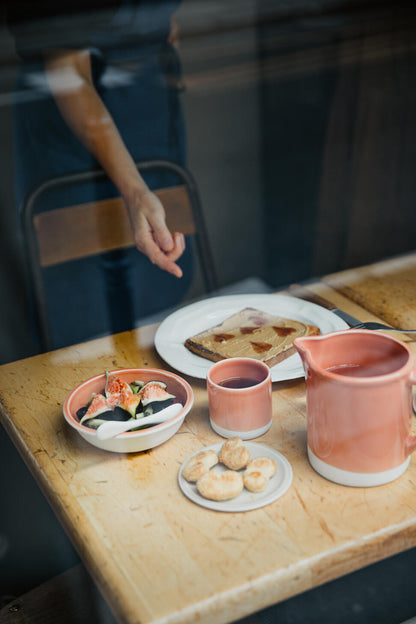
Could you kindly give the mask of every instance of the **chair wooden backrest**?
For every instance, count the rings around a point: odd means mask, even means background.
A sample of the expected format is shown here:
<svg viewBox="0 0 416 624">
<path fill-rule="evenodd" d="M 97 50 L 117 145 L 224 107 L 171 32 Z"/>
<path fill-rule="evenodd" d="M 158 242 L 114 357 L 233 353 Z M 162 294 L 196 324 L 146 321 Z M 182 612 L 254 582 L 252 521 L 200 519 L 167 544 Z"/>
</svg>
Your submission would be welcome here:
<svg viewBox="0 0 416 624">
<path fill-rule="evenodd" d="M 134 246 L 134 242 L 126 208 L 121 197 L 97 201 L 58 209 L 34 215 L 33 220 L 37 239 L 40 265 L 45 267 L 97 254 L 115 249 Z M 188 194 L 185 186 L 181 185 L 165 189 L 157 190 L 156 194 L 164 206 L 167 216 L 167 224 L 171 231 L 180 231 L 187 235 L 195 235 L 195 225 Z"/>
<path fill-rule="evenodd" d="M 42 275 L 42 268 L 121 248 L 133 247 L 134 243 L 127 210 L 121 197 L 117 197 L 39 212 L 42 198 L 50 191 L 76 185 L 106 180 L 106 175 L 101 169 L 74 174 L 70 174 L 50 179 L 35 188 L 25 199 L 22 206 L 23 234 L 27 267 L 35 316 L 42 351 L 50 350 L 52 346 Z M 173 173 L 180 184 L 154 191 L 164 206 L 170 231 L 179 231 L 194 237 L 206 291 L 211 292 L 218 287 L 197 187 L 189 171 L 173 162 L 162 160 L 148 160 L 135 163 L 141 173 L 159 171 Z"/>
</svg>

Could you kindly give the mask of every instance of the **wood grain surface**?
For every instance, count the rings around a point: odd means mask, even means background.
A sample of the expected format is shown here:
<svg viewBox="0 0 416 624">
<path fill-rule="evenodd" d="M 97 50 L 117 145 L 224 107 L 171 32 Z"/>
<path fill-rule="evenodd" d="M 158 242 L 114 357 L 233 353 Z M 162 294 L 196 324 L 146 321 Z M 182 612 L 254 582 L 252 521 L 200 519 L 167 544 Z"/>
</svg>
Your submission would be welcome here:
<svg viewBox="0 0 416 624">
<path fill-rule="evenodd" d="M 61 208 L 38 214 L 34 216 L 34 224 L 38 239 L 39 257 L 41 266 L 45 267 L 119 248 L 134 247 L 134 241 L 127 211 L 122 198 L 118 197 L 69 207 Z M 179 231 L 187 235 L 195 233 L 195 225 L 188 193 L 183 185 L 154 191 L 164 206 L 168 226 L 171 232 Z"/>
<path fill-rule="evenodd" d="M 416 253 L 362 267 L 327 276 L 324 281 L 330 286 L 378 317 L 394 327 L 409 329 L 416 328 Z"/>
<path fill-rule="evenodd" d="M 178 470 L 187 457 L 204 446 L 222 441 L 210 427 L 205 381 L 188 378 L 195 392 L 195 404 L 177 434 L 164 444 L 147 452 L 125 455 L 99 451 L 80 438 L 64 421 L 62 411 L 63 401 L 76 384 L 97 373 L 121 367 L 150 367 L 169 368 L 158 356 L 153 345 L 155 325 L 0 366 L 0 415 L 4 426 L 42 488 L 89 571 L 118 620 L 127 624 L 227 623 L 415 545 L 416 537 L 415 458 L 402 478 L 390 484 L 373 488 L 348 488 L 330 482 L 319 476 L 309 465 L 306 453 L 306 400 L 304 379 L 273 384 L 273 424 L 268 433 L 257 440 L 283 453 L 293 466 L 293 484 L 282 498 L 261 509 L 242 513 L 223 513 L 202 508 L 184 497 L 178 486 Z M 308 286 L 354 316 L 363 315 L 363 308 L 320 282 Z M 377 318 L 365 312 L 367 318 Z"/>
</svg>

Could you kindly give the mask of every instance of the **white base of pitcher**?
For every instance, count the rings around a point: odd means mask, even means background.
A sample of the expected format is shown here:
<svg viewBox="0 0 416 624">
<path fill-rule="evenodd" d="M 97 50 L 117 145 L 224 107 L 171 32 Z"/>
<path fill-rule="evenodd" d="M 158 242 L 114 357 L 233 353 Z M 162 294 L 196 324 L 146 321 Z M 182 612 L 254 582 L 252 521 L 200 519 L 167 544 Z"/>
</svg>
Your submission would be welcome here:
<svg viewBox="0 0 416 624">
<path fill-rule="evenodd" d="M 210 419 L 210 423 L 214 431 L 223 437 L 228 438 L 234 437 L 238 437 L 242 440 L 248 440 L 259 437 L 264 434 L 270 429 L 272 421 L 271 421 L 266 425 L 260 428 L 248 431 L 239 431 L 229 430 L 222 427 L 216 424 Z"/>
<path fill-rule="evenodd" d="M 357 487 L 368 487 L 382 485 L 393 481 L 402 475 L 406 470 L 410 461 L 410 457 L 402 464 L 392 469 L 377 473 L 358 473 L 348 471 L 334 467 L 320 460 L 311 450 L 308 445 L 308 456 L 311 466 L 322 476 L 329 480 L 342 485 Z"/>
</svg>

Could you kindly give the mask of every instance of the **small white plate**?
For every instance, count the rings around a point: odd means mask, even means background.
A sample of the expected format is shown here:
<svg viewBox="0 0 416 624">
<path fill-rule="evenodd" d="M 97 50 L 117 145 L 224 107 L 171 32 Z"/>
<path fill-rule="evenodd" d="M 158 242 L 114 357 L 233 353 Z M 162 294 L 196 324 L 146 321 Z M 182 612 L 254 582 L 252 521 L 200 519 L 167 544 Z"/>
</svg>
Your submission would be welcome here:
<svg viewBox="0 0 416 624">
<path fill-rule="evenodd" d="M 155 347 L 161 357 L 171 366 L 179 372 L 202 379 L 206 379 L 207 372 L 214 362 L 193 353 L 185 347 L 185 340 L 191 336 L 219 324 L 228 317 L 246 307 L 253 307 L 268 313 L 283 317 L 290 318 L 319 327 L 321 334 L 339 330 L 347 329 L 348 325 L 331 311 L 313 303 L 289 296 L 274 294 L 258 294 L 248 295 L 244 294 L 208 298 L 186 306 L 169 315 L 160 325 L 155 335 Z M 297 352 L 271 368 L 272 382 L 294 379 L 304 376 L 304 370 L 299 354 Z"/>
<path fill-rule="evenodd" d="M 250 453 L 250 460 L 259 457 L 268 457 L 276 463 L 276 473 L 270 479 L 264 491 L 259 493 L 253 493 L 243 488 L 242 493 L 235 498 L 227 501 L 212 501 L 201 496 L 198 491 L 195 483 L 190 483 L 184 479 L 182 472 L 186 464 L 191 458 L 202 450 L 213 450 L 218 454 L 224 441 L 201 449 L 192 455 L 183 463 L 178 476 L 179 485 L 183 493 L 191 500 L 199 505 L 216 511 L 233 512 L 240 512 L 252 510 L 268 505 L 282 496 L 289 488 L 292 482 L 293 477 L 293 473 L 291 465 L 285 457 L 279 452 L 263 444 L 250 442 L 245 442 L 246 447 Z M 227 469 L 224 465 L 218 464 L 211 469 L 220 474 Z"/>
</svg>

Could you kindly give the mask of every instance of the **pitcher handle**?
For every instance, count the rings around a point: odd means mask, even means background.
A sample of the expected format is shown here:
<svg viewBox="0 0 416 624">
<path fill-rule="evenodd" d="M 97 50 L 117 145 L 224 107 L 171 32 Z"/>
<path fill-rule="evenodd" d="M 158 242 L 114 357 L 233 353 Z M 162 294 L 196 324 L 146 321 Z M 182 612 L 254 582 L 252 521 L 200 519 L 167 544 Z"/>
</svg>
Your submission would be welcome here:
<svg viewBox="0 0 416 624">
<path fill-rule="evenodd" d="M 409 456 L 416 448 L 416 436 L 409 436 L 406 441 L 406 449 Z M 411 385 L 416 385 L 416 368 L 410 373 L 409 381 Z M 416 393 L 412 398 L 412 405 L 414 413 L 416 414 Z"/>
</svg>

